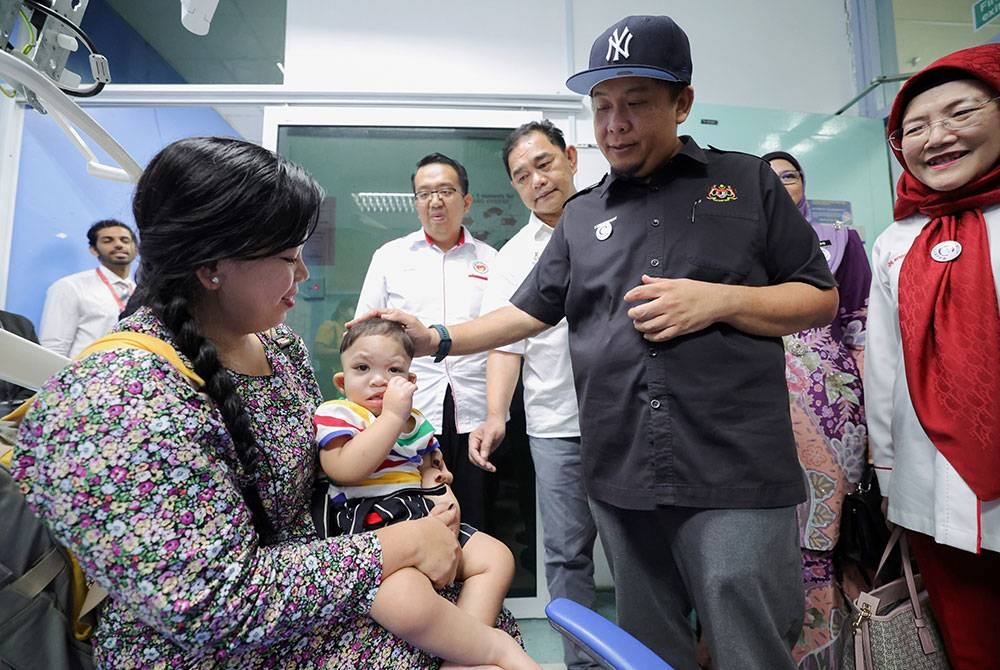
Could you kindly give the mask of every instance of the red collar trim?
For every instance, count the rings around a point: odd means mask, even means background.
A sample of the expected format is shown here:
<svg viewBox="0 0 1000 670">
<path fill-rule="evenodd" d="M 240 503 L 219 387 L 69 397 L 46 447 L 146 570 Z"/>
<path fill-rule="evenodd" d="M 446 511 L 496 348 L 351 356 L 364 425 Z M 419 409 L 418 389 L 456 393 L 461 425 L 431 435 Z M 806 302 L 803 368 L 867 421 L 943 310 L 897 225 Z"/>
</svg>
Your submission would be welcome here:
<svg viewBox="0 0 1000 670">
<path fill-rule="evenodd" d="M 465 244 L 465 237 L 464 226 L 460 229 L 460 233 L 457 241 L 453 248 L 461 246 Z M 436 242 L 424 231 L 424 236 L 426 241 L 429 245 L 436 246 Z"/>
</svg>

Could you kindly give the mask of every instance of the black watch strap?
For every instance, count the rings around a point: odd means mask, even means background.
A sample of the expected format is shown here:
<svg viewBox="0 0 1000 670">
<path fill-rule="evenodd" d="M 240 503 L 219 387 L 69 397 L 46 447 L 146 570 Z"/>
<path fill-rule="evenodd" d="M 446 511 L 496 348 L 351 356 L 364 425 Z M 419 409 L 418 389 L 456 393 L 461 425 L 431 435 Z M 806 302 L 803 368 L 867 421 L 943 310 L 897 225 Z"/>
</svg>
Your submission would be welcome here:
<svg viewBox="0 0 1000 670">
<path fill-rule="evenodd" d="M 439 362 L 449 355 L 452 344 L 452 340 L 448 330 L 443 324 L 431 324 L 431 328 L 435 329 L 438 333 L 440 337 L 439 344 L 433 360 L 435 362 Z"/>
</svg>

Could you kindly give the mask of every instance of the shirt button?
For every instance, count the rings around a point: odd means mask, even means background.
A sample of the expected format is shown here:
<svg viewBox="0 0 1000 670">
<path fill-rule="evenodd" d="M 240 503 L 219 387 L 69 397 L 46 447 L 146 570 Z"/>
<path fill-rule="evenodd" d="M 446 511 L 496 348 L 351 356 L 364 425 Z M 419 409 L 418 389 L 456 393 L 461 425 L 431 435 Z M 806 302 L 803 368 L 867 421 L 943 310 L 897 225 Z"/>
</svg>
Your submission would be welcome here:
<svg viewBox="0 0 1000 670">
<path fill-rule="evenodd" d="M 648 351 L 648 355 L 651 357 L 655 357 L 658 355 L 658 351 L 654 348 L 650 348 Z"/>
<path fill-rule="evenodd" d="M 651 224 L 653 227 L 657 227 L 661 224 L 660 223 L 659 219 L 653 219 L 651 223 Z"/>
<path fill-rule="evenodd" d="M 656 399 L 654 399 L 650 401 L 650 407 L 653 409 L 659 409 L 661 405 L 660 401 Z"/>
<path fill-rule="evenodd" d="M 654 258 L 650 261 L 650 265 L 653 267 L 658 267 L 660 263 L 659 259 Z"/>
</svg>

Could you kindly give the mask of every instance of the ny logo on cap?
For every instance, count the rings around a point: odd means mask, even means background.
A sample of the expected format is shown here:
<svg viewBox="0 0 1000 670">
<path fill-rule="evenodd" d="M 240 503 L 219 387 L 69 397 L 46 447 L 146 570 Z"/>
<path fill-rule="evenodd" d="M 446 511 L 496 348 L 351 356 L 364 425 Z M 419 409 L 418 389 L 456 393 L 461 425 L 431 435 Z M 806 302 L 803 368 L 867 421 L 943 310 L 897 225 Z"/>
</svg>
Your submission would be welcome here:
<svg viewBox="0 0 1000 670">
<path fill-rule="evenodd" d="M 629 46 L 633 36 L 626 25 L 620 36 L 616 28 L 608 39 L 608 49 L 606 57 L 606 61 L 618 61 L 620 56 L 629 59 Z M 612 59 L 612 51 L 614 51 L 614 56 Z"/>
</svg>

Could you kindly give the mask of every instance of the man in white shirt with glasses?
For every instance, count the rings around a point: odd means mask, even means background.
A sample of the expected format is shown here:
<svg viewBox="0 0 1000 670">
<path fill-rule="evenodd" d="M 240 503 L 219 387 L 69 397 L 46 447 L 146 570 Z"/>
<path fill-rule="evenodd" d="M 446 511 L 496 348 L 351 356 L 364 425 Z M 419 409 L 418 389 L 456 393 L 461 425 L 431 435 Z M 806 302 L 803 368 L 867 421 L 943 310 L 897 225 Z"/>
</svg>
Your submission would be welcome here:
<svg viewBox="0 0 1000 670">
<path fill-rule="evenodd" d="M 374 252 L 357 304 L 357 316 L 378 308 L 399 308 L 434 323 L 467 321 L 479 316 L 496 251 L 489 245 L 475 238 L 462 223 L 472 204 L 467 171 L 459 162 L 439 152 L 421 158 L 411 179 L 420 230 L 387 243 Z M 414 359 L 410 370 L 416 374 L 418 387 L 413 404 L 434 426 L 446 464 L 455 477 L 452 487 L 461 507 L 462 521 L 485 529 L 487 473 L 471 464 L 468 458 L 469 433 L 486 419 L 486 353 L 465 356 Z"/>
</svg>

